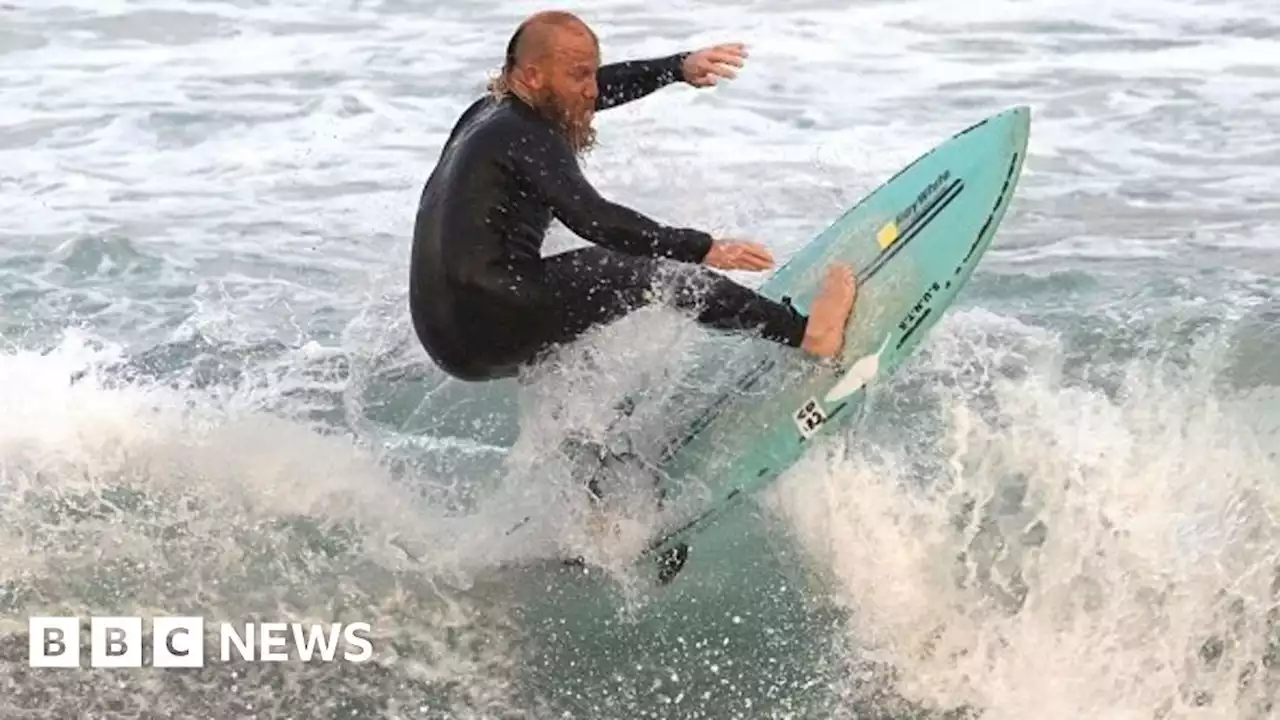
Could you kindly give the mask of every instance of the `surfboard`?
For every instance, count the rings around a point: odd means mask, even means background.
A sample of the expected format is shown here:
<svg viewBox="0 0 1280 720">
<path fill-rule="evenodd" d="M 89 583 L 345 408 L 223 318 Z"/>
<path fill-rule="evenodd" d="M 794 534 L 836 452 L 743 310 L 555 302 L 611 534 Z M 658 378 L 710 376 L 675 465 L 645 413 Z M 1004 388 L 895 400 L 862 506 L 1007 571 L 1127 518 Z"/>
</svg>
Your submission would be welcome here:
<svg viewBox="0 0 1280 720">
<path fill-rule="evenodd" d="M 841 215 L 782 266 L 759 288 L 762 293 L 806 311 L 830 262 L 848 262 L 856 272 L 858 295 L 846 329 L 844 349 L 835 362 L 819 360 L 793 348 L 772 347 L 746 363 L 732 367 L 733 377 L 684 421 L 651 462 L 660 469 L 656 479 L 665 507 L 678 509 L 637 560 L 642 574 L 659 586 L 669 583 L 696 558 L 697 536 L 745 499 L 771 483 L 798 460 L 815 439 L 846 427 L 862 406 L 868 389 L 889 376 L 911 355 L 959 294 L 991 243 L 1011 201 L 1022 170 L 1030 130 L 1030 109 L 1019 105 L 974 123 L 914 160 Z M 730 357 L 712 353 L 693 372 L 723 378 Z"/>
</svg>

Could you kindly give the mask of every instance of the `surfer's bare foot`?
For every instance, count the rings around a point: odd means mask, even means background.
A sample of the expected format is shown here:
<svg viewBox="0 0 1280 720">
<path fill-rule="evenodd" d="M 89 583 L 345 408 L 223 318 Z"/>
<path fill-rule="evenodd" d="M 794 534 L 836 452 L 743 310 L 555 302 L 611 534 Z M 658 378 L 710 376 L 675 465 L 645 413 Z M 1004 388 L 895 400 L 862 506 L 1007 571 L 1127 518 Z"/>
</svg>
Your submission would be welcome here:
<svg viewBox="0 0 1280 720">
<path fill-rule="evenodd" d="M 853 272 L 847 265 L 839 264 L 830 267 L 814 299 L 801 346 L 805 351 L 823 358 L 835 356 L 842 349 L 846 324 L 856 296 L 856 290 Z"/>
</svg>

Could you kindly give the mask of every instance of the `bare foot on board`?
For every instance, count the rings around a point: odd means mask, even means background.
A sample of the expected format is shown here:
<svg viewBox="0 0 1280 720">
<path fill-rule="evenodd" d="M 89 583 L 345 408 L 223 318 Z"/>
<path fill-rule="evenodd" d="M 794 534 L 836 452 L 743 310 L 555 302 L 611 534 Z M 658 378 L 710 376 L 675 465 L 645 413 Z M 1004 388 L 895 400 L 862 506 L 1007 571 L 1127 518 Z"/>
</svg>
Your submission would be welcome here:
<svg viewBox="0 0 1280 720">
<path fill-rule="evenodd" d="M 856 294 L 856 288 L 853 272 L 847 265 L 838 264 L 829 267 L 812 305 L 804 337 L 801 346 L 805 351 L 823 358 L 828 358 L 838 354 L 843 347 L 846 323 L 851 312 Z"/>
</svg>

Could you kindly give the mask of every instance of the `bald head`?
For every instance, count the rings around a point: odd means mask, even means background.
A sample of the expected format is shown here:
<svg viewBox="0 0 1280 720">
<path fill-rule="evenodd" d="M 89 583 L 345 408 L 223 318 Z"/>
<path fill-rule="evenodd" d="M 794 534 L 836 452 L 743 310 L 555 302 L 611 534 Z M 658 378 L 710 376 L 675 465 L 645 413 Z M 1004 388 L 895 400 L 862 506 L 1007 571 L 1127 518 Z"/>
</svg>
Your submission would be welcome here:
<svg viewBox="0 0 1280 720">
<path fill-rule="evenodd" d="M 490 83 L 490 91 L 497 96 L 514 95 L 536 110 L 564 132 L 573 147 L 581 151 L 588 149 L 594 141 L 594 131 L 591 126 L 598 94 L 597 77 L 600 61 L 599 42 L 593 31 L 577 15 L 562 11 L 544 11 L 532 15 L 519 25 L 508 44 L 503 70 Z"/>
<path fill-rule="evenodd" d="M 575 14 L 565 11 L 543 11 L 531 15 L 519 25 L 510 40 L 507 49 L 504 70 L 508 72 L 516 68 L 544 62 L 557 50 L 567 45 L 578 45 L 587 41 L 598 51 L 598 39 L 588 25 Z"/>
</svg>

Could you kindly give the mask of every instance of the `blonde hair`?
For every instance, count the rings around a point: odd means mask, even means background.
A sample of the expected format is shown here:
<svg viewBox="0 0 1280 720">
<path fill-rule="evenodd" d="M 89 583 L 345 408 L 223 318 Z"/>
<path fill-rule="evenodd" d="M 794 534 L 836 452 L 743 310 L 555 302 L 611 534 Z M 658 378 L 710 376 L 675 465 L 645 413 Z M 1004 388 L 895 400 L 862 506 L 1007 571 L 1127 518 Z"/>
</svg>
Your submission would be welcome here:
<svg viewBox="0 0 1280 720">
<path fill-rule="evenodd" d="M 501 99 L 511 92 L 507 77 L 506 68 L 504 68 L 492 73 L 486 83 L 486 91 L 496 98 Z"/>
</svg>

